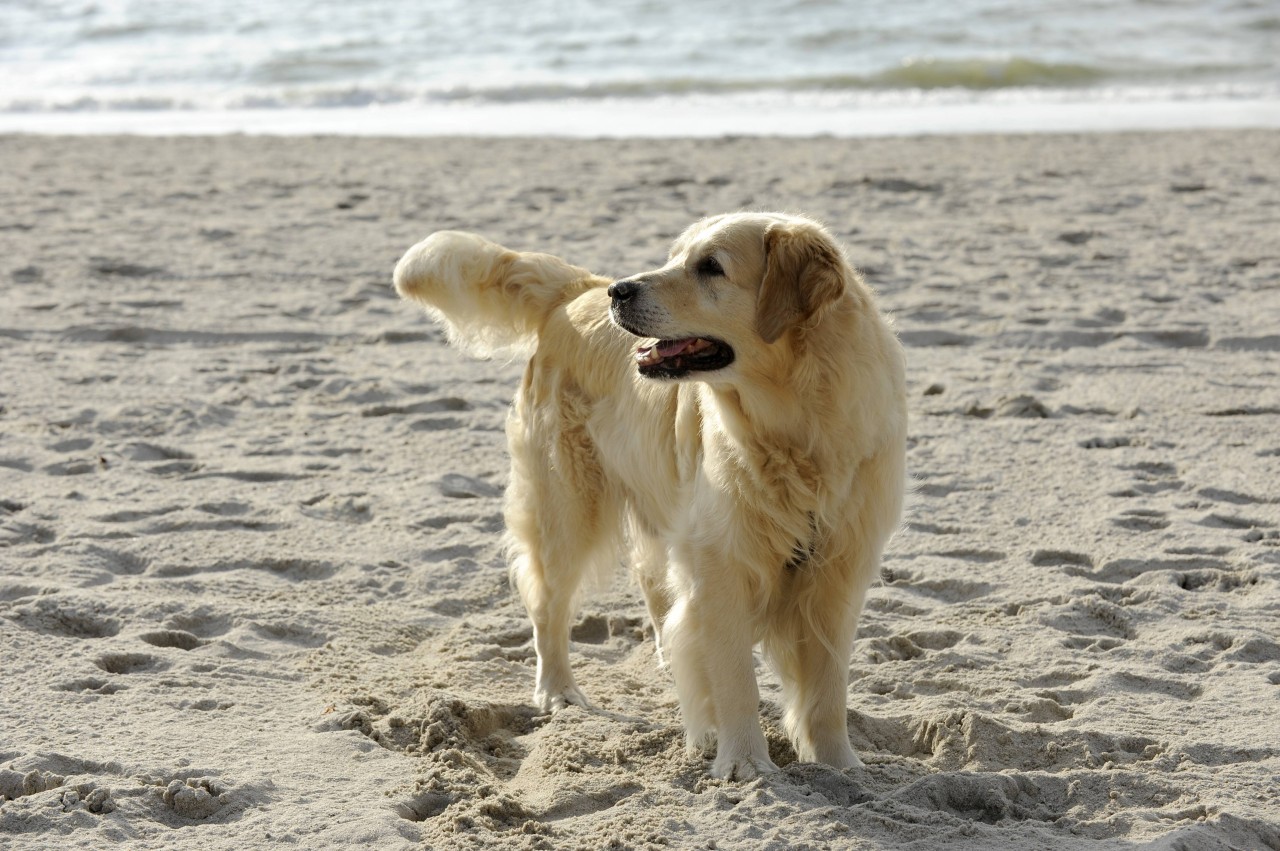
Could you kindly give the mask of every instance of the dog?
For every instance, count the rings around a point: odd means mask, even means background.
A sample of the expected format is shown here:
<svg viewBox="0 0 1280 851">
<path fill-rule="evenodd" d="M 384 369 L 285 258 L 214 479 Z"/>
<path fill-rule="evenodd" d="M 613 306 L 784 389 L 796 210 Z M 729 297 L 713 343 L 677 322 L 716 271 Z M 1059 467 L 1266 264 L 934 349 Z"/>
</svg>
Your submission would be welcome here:
<svg viewBox="0 0 1280 851">
<path fill-rule="evenodd" d="M 613 281 L 549 255 L 512 251 L 470 233 L 438 232 L 411 248 L 394 268 L 395 289 L 442 321 L 452 343 L 481 356 L 520 346 L 532 351 L 506 425 L 512 464 L 505 506 L 513 580 L 532 620 L 537 658 L 535 701 L 544 711 L 589 705 L 570 669 L 569 640 L 577 593 L 588 575 L 607 575 L 626 557 L 634 571 L 657 635 L 659 663 L 671 668 L 690 753 L 714 743 L 713 777 L 742 780 L 776 770 L 761 728 L 753 649 L 759 643 L 782 683 L 785 728 L 799 759 L 844 769 L 861 764 L 850 745 L 846 706 L 852 641 L 867 588 L 876 577 L 883 548 L 900 521 L 905 485 L 906 400 L 904 351 L 870 291 L 827 230 L 808 218 L 776 213 L 734 213 L 699 220 L 678 236 L 661 268 Z"/>
</svg>

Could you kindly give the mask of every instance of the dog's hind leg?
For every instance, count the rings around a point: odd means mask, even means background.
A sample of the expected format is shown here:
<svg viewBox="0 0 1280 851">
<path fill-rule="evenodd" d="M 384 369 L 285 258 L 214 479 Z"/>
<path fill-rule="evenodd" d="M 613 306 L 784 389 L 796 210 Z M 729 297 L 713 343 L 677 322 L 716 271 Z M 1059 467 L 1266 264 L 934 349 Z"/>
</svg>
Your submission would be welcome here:
<svg viewBox="0 0 1280 851">
<path fill-rule="evenodd" d="M 590 708 L 590 704 L 576 684 L 570 664 L 569 651 L 570 631 L 575 613 L 579 588 L 600 554 L 584 546 L 573 530 L 573 518 L 555 513 L 554 507 L 544 502 L 535 506 L 508 507 L 507 516 L 513 539 L 512 581 L 520 593 L 533 625 L 537 664 L 534 702 L 542 711 L 555 712 L 570 704 Z M 521 530 L 530 526 L 540 530 L 534 535 L 522 535 Z M 523 515 L 518 522 L 514 515 Z"/>
<path fill-rule="evenodd" d="M 590 708 L 590 704 L 575 682 L 569 659 L 569 635 L 575 607 L 575 590 L 581 575 L 574 575 L 580 562 L 571 554 L 535 544 L 531 549 L 516 556 L 512 564 L 512 577 L 532 621 L 537 662 L 534 702 L 544 712 L 556 712 L 570 704 Z"/>
<path fill-rule="evenodd" d="M 591 706 L 575 683 L 569 660 L 570 631 L 580 588 L 588 575 L 601 581 L 617 567 L 616 546 L 619 526 L 616 502 L 605 486 L 593 447 L 571 398 L 562 394 L 557 407 L 560 417 L 552 419 L 527 402 L 533 380 L 527 375 L 525 388 L 517 398 L 508 427 L 512 466 L 505 513 L 512 556 L 511 576 L 533 623 L 537 665 L 534 701 L 543 711 L 556 712 L 569 704 Z"/>
<path fill-rule="evenodd" d="M 634 576 L 643 593 L 655 636 L 655 653 L 660 669 L 667 666 L 663 648 L 663 627 L 672 606 L 672 597 L 668 582 L 668 555 L 665 543 L 656 535 L 649 531 L 639 518 L 632 515 L 629 524 L 629 538 L 631 546 L 631 564 Z"/>
</svg>

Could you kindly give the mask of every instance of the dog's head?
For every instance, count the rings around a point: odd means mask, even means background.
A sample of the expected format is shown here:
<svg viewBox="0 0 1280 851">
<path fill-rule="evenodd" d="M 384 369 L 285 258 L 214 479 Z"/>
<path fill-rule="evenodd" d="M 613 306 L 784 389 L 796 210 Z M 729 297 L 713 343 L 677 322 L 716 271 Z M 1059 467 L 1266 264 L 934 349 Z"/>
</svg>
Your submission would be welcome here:
<svg viewBox="0 0 1280 851">
<path fill-rule="evenodd" d="M 740 213 L 712 217 L 695 223 L 674 241 L 667 263 L 659 269 L 615 282 L 609 289 L 611 318 L 616 325 L 639 337 L 657 339 L 635 352 L 640 375 L 652 378 L 713 380 L 731 365 L 776 358 L 776 350 L 793 332 L 802 333 L 818 325 L 826 308 L 844 297 L 854 276 L 836 243 L 821 226 L 807 219 L 779 214 Z"/>
</svg>

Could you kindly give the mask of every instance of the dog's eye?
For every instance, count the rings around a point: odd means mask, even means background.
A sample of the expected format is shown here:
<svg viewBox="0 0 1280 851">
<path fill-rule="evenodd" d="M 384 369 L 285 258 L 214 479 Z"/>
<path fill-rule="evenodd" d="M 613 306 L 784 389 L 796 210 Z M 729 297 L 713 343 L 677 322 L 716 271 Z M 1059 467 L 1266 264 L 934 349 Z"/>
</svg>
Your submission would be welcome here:
<svg viewBox="0 0 1280 851">
<path fill-rule="evenodd" d="M 696 267 L 696 271 L 701 275 L 710 277 L 719 276 L 724 276 L 725 273 L 719 261 L 713 256 L 708 256 L 699 261 Z"/>
</svg>

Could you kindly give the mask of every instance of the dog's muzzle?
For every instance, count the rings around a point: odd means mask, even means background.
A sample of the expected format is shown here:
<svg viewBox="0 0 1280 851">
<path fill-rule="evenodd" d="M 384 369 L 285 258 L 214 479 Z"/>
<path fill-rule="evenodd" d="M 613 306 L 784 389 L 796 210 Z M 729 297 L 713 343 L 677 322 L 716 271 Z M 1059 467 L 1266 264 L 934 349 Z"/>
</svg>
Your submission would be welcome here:
<svg viewBox="0 0 1280 851">
<path fill-rule="evenodd" d="M 648 335 L 637 327 L 638 323 L 632 315 L 636 309 L 635 297 L 639 294 L 641 286 L 640 282 L 633 280 L 620 280 L 608 286 L 607 292 L 611 299 L 610 314 L 612 321 L 621 328 L 634 335 L 644 337 Z"/>
<path fill-rule="evenodd" d="M 683 378 L 693 373 L 714 371 L 730 365 L 734 359 L 733 348 L 718 339 L 691 336 L 671 339 L 658 339 L 656 343 L 639 347 L 633 355 L 639 372 L 643 377 L 664 379 Z M 615 282 L 609 286 L 607 292 L 611 299 L 610 314 L 612 321 L 620 328 L 639 337 L 653 337 L 640 328 L 642 316 L 637 316 L 636 299 L 643 283 L 629 279 Z"/>
</svg>

